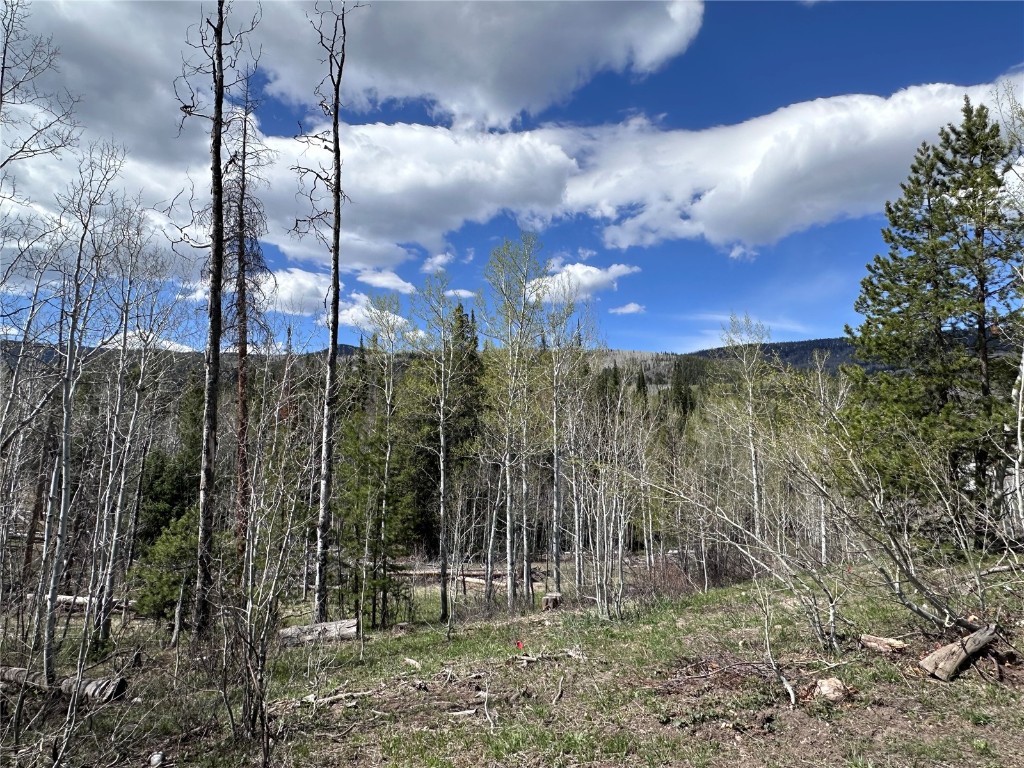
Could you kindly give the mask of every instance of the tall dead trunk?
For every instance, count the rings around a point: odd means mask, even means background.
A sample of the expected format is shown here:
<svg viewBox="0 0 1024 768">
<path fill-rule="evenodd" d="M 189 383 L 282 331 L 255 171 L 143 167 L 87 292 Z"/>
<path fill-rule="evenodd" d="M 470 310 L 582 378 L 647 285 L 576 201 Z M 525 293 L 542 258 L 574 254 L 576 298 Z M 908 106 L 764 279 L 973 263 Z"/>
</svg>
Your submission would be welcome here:
<svg viewBox="0 0 1024 768">
<path fill-rule="evenodd" d="M 331 545 L 334 455 L 336 442 L 335 412 L 337 407 L 338 387 L 337 359 L 340 307 L 340 255 L 341 209 L 344 198 L 342 187 L 342 161 L 340 137 L 341 121 L 341 87 L 346 55 L 346 8 L 339 12 L 323 11 L 314 26 L 319 36 L 319 44 L 326 57 L 328 73 L 321 85 L 321 107 L 330 118 L 329 143 L 332 158 L 329 172 L 303 170 L 314 174 L 331 191 L 330 227 L 327 239 L 331 256 L 331 276 L 330 303 L 328 312 L 329 344 L 326 363 L 319 479 L 320 492 L 318 509 L 313 608 L 313 622 L 325 622 L 328 617 L 327 578 L 328 552 Z M 314 214 L 314 221 L 324 218 L 319 212 Z"/>
<path fill-rule="evenodd" d="M 211 121 L 211 233 L 208 290 L 208 333 L 205 355 L 204 397 L 197 558 L 197 574 L 193 620 L 193 628 L 198 638 L 204 639 L 209 635 L 212 610 L 210 595 L 213 583 L 212 566 L 212 543 L 216 496 L 216 463 L 220 374 L 220 351 L 222 335 L 222 294 L 225 254 L 222 144 L 224 127 L 223 110 L 225 95 L 224 56 L 225 0 L 218 0 L 216 21 L 205 19 L 212 32 L 211 48 L 208 52 L 212 66 L 213 111 Z"/>
</svg>

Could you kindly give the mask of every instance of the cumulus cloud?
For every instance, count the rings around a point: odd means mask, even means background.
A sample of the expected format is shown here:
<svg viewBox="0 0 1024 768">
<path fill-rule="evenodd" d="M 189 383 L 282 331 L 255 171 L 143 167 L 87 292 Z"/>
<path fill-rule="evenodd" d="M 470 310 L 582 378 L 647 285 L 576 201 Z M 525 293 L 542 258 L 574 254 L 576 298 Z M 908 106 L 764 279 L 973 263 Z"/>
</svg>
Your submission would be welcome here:
<svg viewBox="0 0 1024 768">
<path fill-rule="evenodd" d="M 393 327 L 400 328 L 407 326 L 408 322 L 406 319 L 387 311 L 373 308 L 369 295 L 354 291 L 348 300 L 341 302 L 339 317 L 339 323 L 344 326 L 352 327 L 364 332 L 371 333 L 379 329 L 381 322 L 387 323 Z"/>
<path fill-rule="evenodd" d="M 646 3 L 490 3 L 468 2 L 438 4 L 407 2 L 376 3 L 353 11 L 348 18 L 348 62 L 345 74 L 346 103 L 365 110 L 388 100 L 427 99 L 436 112 L 461 125 L 509 126 L 521 112 L 534 113 L 563 100 L 598 73 L 608 71 L 648 75 L 685 50 L 699 31 L 703 13 L 703 3 L 690 0 Z M 311 84 L 323 77 L 315 45 L 295 45 L 295 39 L 309 39 L 308 25 L 294 4 L 265 3 L 265 60 L 272 69 L 271 94 L 298 104 L 312 106 Z"/>
<path fill-rule="evenodd" d="M 273 310 L 284 314 L 308 316 L 316 315 L 325 311 L 326 299 L 330 289 L 330 274 L 312 272 L 296 268 L 286 268 L 275 272 L 265 280 L 264 288 L 270 297 L 270 305 Z"/>
<path fill-rule="evenodd" d="M 935 139 L 939 126 L 957 120 L 965 89 L 977 103 L 990 100 L 993 86 L 920 85 L 885 97 L 853 94 L 795 104 L 739 124 L 690 131 L 668 130 L 641 116 L 619 124 L 514 130 L 517 115 L 563 101 L 598 72 L 651 73 L 684 51 L 701 25 L 702 5 L 680 1 L 640 3 L 379 3 L 352 11 L 347 101 L 367 107 L 390 100 L 427 98 L 436 111 L 452 117 L 451 125 L 378 124 L 344 127 L 346 205 L 342 246 L 342 270 L 380 283 L 423 250 L 434 255 L 423 266 L 446 253 L 449 233 L 505 215 L 542 228 L 551 220 L 588 217 L 599 222 L 605 247 L 623 249 L 681 239 L 704 239 L 736 258 L 752 256 L 758 247 L 810 227 L 877 212 L 896 194 L 918 143 Z M 208 164 L 208 124 L 190 119 L 178 137 L 180 113 L 172 88 L 180 67 L 186 28 L 201 21 L 200 3 L 35 3 L 31 25 L 52 36 L 62 51 L 61 70 L 52 83 L 82 95 L 78 113 L 87 141 L 116 134 L 129 150 L 123 185 L 153 205 L 195 185 L 197 207 L 202 205 Z M 312 107 L 312 87 L 323 74 L 315 46 L 295 43 L 310 37 L 306 3 L 265 3 L 257 36 L 272 97 L 267 108 L 287 115 L 289 135 L 265 137 L 278 158 L 266 170 L 262 198 L 269 217 L 266 241 L 282 250 L 291 265 L 315 274 L 329 263 L 328 250 L 313 237 L 296 240 L 288 231 L 309 210 L 296 198 L 295 165 L 316 166 L 325 158 L 291 140 L 291 106 L 312 131 L 322 117 Z M 19 172 L 19 189 L 39 201 L 49 200 L 73 171 L 73 160 L 40 158 Z M 585 295 L 602 289 L 606 275 L 580 269 L 591 254 L 582 251 L 558 265 Z M 256 7 L 239 1 L 234 24 L 239 25 Z M 478 130 L 481 125 L 503 125 L 511 130 Z"/>
<path fill-rule="evenodd" d="M 600 268 L 581 263 L 574 263 L 559 266 L 551 275 L 539 279 L 545 296 L 557 301 L 583 299 L 591 298 L 596 292 L 617 288 L 617 280 L 621 277 L 641 271 L 639 267 L 625 264 L 614 264 L 606 268 Z"/>
<path fill-rule="evenodd" d="M 393 269 L 412 256 L 400 243 L 417 243 L 436 254 L 435 261 L 447 255 L 444 236 L 470 222 L 485 223 L 506 210 L 524 218 L 533 212 L 546 215 L 560 204 L 568 178 L 578 170 L 576 164 L 559 146 L 532 133 L 464 133 L 443 127 L 408 124 L 345 126 L 345 188 L 350 200 L 345 209 L 342 249 L 343 267 L 348 270 Z M 270 184 L 263 196 L 266 209 L 272 213 L 267 239 L 291 258 L 322 265 L 328 262 L 328 252 L 314 237 L 298 241 L 288 233 L 296 214 L 294 178 L 289 169 L 296 164 L 315 165 L 326 159 L 302 148 L 290 139 L 272 138 L 267 142 L 278 154 L 278 160 L 268 172 Z"/>
<path fill-rule="evenodd" d="M 445 290 L 445 295 L 452 298 L 467 299 L 474 298 L 476 295 L 474 291 L 467 289 L 451 289 L 446 291 Z"/>
<path fill-rule="evenodd" d="M 430 257 L 424 261 L 420 271 L 427 274 L 432 274 L 443 269 L 454 259 L 454 255 L 449 252 L 443 252 Z"/>
<path fill-rule="evenodd" d="M 560 203 L 567 179 L 577 168 L 561 148 L 530 133 L 463 131 L 443 126 L 367 124 L 344 128 L 346 206 L 342 256 L 345 271 L 392 270 L 412 256 L 404 244 L 418 244 L 431 253 L 445 250 L 445 235 L 469 222 L 485 223 L 503 212 L 538 222 Z M 61 71 L 50 85 L 82 95 L 77 115 L 84 128 L 83 144 L 115 134 L 129 152 L 122 181 L 128 191 L 142 190 L 145 204 L 165 204 L 183 191 L 177 218 L 189 217 L 187 201 L 194 187 L 194 207 L 205 205 L 208 169 L 208 124 L 199 119 L 186 120 L 179 135 L 182 114 L 173 91 L 185 47 L 186 29 L 202 20 L 200 3 L 90 3 L 35 3 L 32 27 L 51 35 L 62 51 Z M 509 47 L 479 40 L 492 56 L 477 55 L 466 46 L 476 38 L 468 31 L 492 24 L 489 10 L 480 4 L 429 6 L 384 3 L 352 12 L 352 41 L 359 39 L 368 56 L 353 56 L 345 81 L 361 92 L 372 80 L 375 99 L 410 98 L 425 95 L 447 104 L 448 85 L 423 82 L 453 63 L 453 54 L 466 58 L 449 73 L 451 89 L 465 88 L 465 71 L 495 67 L 495 79 L 480 92 L 506 105 L 478 113 L 512 115 L 527 107 L 533 85 L 518 70 L 506 72 L 494 53 Z M 263 6 L 264 19 L 253 38 L 262 45 L 261 67 L 270 80 L 270 93 L 311 106 L 313 86 L 323 77 L 315 46 L 295 44 L 312 33 L 303 11 L 312 9 L 312 3 L 268 3 Z M 327 249 L 312 237 L 297 241 L 289 232 L 296 220 L 310 213 L 296 196 L 295 165 L 315 167 L 325 158 L 293 141 L 294 121 L 277 128 L 286 135 L 264 137 L 277 160 L 264 171 L 267 183 L 260 193 L 269 217 L 266 241 L 280 248 L 290 260 L 314 267 L 328 264 Z M 504 6 L 503 41 L 551 24 L 551 18 L 591 18 L 586 25 L 597 29 L 608 20 L 603 4 L 546 4 L 543 12 Z M 73 172 L 74 160 L 38 158 L 19 175 L 19 190 L 45 203 Z M 617 64 L 627 68 L 652 67 L 658 59 L 643 38 L 648 28 L 658 23 L 652 7 L 633 11 L 649 20 L 628 32 L 610 31 L 628 50 Z M 590 53 L 604 49 L 600 36 L 560 55 L 572 71 L 595 72 Z M 394 93 L 382 88 L 389 79 L 371 74 L 378 64 L 409 73 Z M 416 55 L 403 43 L 401 57 L 379 54 L 407 34 L 415 38 Z M 239 2 L 233 17 L 236 28 L 256 9 L 255 4 Z M 305 124 L 311 132 L 323 126 L 307 117 Z M 281 105 L 269 100 L 267 110 L 279 113 Z M 467 108 L 442 108 L 468 117 Z"/>
<path fill-rule="evenodd" d="M 609 313 L 618 315 L 637 314 L 641 314 L 646 311 L 646 307 L 635 302 L 631 302 L 621 306 L 609 309 Z"/>
<path fill-rule="evenodd" d="M 563 208 L 566 215 L 584 213 L 605 222 L 604 244 L 616 248 L 653 245 L 667 240 L 703 238 L 720 247 L 742 246 L 733 253 L 739 257 L 757 245 L 772 243 L 789 234 L 820 224 L 877 212 L 897 192 L 916 147 L 924 140 L 935 141 L 939 126 L 958 120 L 965 90 L 976 103 L 990 98 L 991 86 L 922 85 L 904 89 L 887 98 L 868 95 L 846 95 L 795 104 L 736 125 L 693 131 L 666 131 L 641 116 L 619 125 L 587 129 L 553 128 L 546 134 L 580 162 L 581 172 L 570 179 Z"/>
<path fill-rule="evenodd" d="M 372 271 L 368 270 L 359 274 L 357 278 L 359 281 L 375 287 L 388 290 L 393 290 L 405 294 L 410 294 L 415 292 L 415 286 L 401 278 L 395 273 L 391 271 Z"/>
</svg>

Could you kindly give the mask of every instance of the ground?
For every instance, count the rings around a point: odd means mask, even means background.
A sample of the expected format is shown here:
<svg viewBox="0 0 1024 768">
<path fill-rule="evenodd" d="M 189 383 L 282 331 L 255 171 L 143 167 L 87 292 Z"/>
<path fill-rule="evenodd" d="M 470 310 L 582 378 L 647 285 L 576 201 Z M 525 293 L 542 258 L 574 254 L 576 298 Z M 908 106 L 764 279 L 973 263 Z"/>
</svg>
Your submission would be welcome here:
<svg viewBox="0 0 1024 768">
<path fill-rule="evenodd" d="M 878 594 L 849 595 L 842 604 L 841 651 L 827 654 L 817 645 L 796 600 L 775 592 L 766 621 L 762 589 L 742 586 L 632 604 L 622 620 L 598 619 L 590 603 L 567 599 L 560 610 L 505 617 L 464 616 L 449 638 L 445 627 L 424 620 L 368 636 L 364 645 L 354 642 L 273 651 L 269 702 L 270 766 L 355 766 L 497 766 L 709 766 L 732 768 L 763 766 L 972 766 L 998 768 L 1024 764 L 1024 672 L 1013 647 L 1024 616 L 1020 595 L 1013 590 L 998 611 L 1000 659 L 982 657 L 950 684 L 931 679 L 918 669 L 918 660 L 950 639 L 917 623 L 907 611 Z M 234 737 L 228 702 L 239 733 L 237 685 L 223 694 L 223 646 L 166 648 L 166 627 L 135 620 L 119 641 L 142 648 L 126 701 L 85 712 L 67 765 L 146 765 L 155 753 L 163 753 L 163 767 L 260 765 L 262 754 L 257 743 Z M 64 716 L 59 701 L 29 700 L 30 724 L 16 745 L 2 745 L 0 765 L 42 765 L 53 744 L 39 733 L 59 732 Z M 907 650 L 889 657 L 859 646 L 863 632 L 906 640 Z M 835 705 L 813 696 L 816 679 L 838 677 L 851 693 Z M 766 627 L 776 662 L 798 696 L 794 706 L 772 667 L 764 644 Z M 416 611 L 421 617 L 433 613 L 433 603 Z"/>
<path fill-rule="evenodd" d="M 510 619 L 471 622 L 447 639 L 441 628 L 422 625 L 373 636 L 360 651 L 357 644 L 318 648 L 309 664 L 304 653 L 280 659 L 272 705 L 273 763 L 292 766 L 729 766 L 1003 766 L 1024 765 L 1024 670 L 983 658 L 951 684 L 930 679 L 917 669 L 917 661 L 946 639 L 925 631 L 895 606 L 853 606 L 842 653 L 829 655 L 811 645 L 800 614 L 781 603 L 768 626 L 779 665 L 800 696 L 794 707 L 765 656 L 763 615 L 752 596 L 741 587 L 640 607 L 623 621 L 601 620 L 583 607 Z M 238 745 L 222 744 L 222 751 L 169 739 L 165 748 L 180 764 L 236 764 Z M 860 632 L 902 637 L 910 646 L 899 656 L 885 657 L 857 645 Z M 812 696 L 816 679 L 835 676 L 853 691 L 847 700 L 833 705 Z"/>
</svg>

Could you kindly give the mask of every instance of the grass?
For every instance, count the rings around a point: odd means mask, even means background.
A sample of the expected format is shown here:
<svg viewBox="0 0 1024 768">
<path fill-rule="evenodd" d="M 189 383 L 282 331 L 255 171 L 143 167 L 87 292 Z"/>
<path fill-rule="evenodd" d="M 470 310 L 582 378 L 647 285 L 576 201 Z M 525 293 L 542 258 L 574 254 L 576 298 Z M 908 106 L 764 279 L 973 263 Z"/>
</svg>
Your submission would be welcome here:
<svg viewBox="0 0 1024 768">
<path fill-rule="evenodd" d="M 929 681 L 916 674 L 916 659 L 928 649 L 919 627 L 891 602 L 866 599 L 848 606 L 858 628 L 908 637 L 913 653 L 892 660 L 851 648 L 838 660 L 814 653 L 798 607 L 776 607 L 771 628 L 773 645 L 787 675 L 802 692 L 819 676 L 838 676 L 857 691 L 852 700 L 834 705 L 808 699 L 791 711 L 784 693 L 765 663 L 759 615 L 751 594 L 741 586 L 654 605 L 622 622 L 601 621 L 591 612 L 570 610 L 460 627 L 449 642 L 439 628 L 424 626 L 405 636 L 384 635 L 368 642 L 362 663 L 350 647 L 334 650 L 334 685 L 352 690 L 386 681 L 373 705 L 368 701 L 340 716 L 362 725 L 359 739 L 329 748 L 330 757 L 370 766 L 374 754 L 394 765 L 604 765 L 817 765 L 824 746 L 838 765 L 938 765 L 970 759 L 982 765 L 998 765 L 1002 755 L 1022 753 L 1024 743 L 1019 734 L 1021 694 L 1015 683 L 996 683 L 970 672 L 951 686 Z M 521 666 L 514 657 L 525 654 L 540 659 Z M 419 662 L 419 670 L 408 665 L 406 657 Z"/>
<path fill-rule="evenodd" d="M 815 645 L 797 602 L 776 594 L 769 628 L 776 659 L 802 698 L 794 709 L 766 660 L 756 590 L 740 586 L 632 607 L 625 621 L 603 621 L 584 606 L 509 618 L 502 615 L 458 626 L 449 639 L 444 626 L 424 621 L 405 631 L 377 632 L 364 643 L 282 650 L 273 660 L 270 708 L 274 764 L 292 767 L 343 764 L 357 766 L 594 766 L 870 766 L 1007 765 L 1024 752 L 1024 671 L 1008 665 L 1000 682 L 988 661 L 949 685 L 926 679 L 917 670 L 915 662 L 938 642 L 897 605 L 866 592 L 843 602 L 847 636 L 842 655 L 825 655 Z M 140 700 L 95 715 L 95 733 L 139 731 L 122 745 L 126 763 L 144 764 L 151 750 L 162 748 L 177 765 L 222 766 L 257 763 L 253 745 L 231 739 L 216 678 L 199 675 L 173 677 L 174 653 L 149 642 L 147 670 L 133 682 L 132 694 Z M 854 637 L 863 632 L 903 637 L 911 646 L 906 654 L 889 659 L 858 648 Z M 855 691 L 846 702 L 832 704 L 809 697 L 816 679 L 835 676 Z M 419 594 L 420 616 L 432 616 L 430 594 Z M 356 693 L 319 705 L 305 699 Z M 1016 620 L 1023 606 L 1007 604 L 1004 615 Z"/>
</svg>

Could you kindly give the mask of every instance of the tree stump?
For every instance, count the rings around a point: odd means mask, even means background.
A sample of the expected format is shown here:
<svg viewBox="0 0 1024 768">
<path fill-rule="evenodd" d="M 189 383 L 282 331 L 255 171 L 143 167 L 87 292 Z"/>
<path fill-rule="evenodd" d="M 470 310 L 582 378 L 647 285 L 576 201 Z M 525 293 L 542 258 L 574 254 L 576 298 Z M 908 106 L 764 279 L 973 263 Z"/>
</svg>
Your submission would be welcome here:
<svg viewBox="0 0 1024 768">
<path fill-rule="evenodd" d="M 557 610 L 560 606 L 561 598 L 561 593 L 547 593 L 542 599 L 542 611 Z"/>
</svg>

